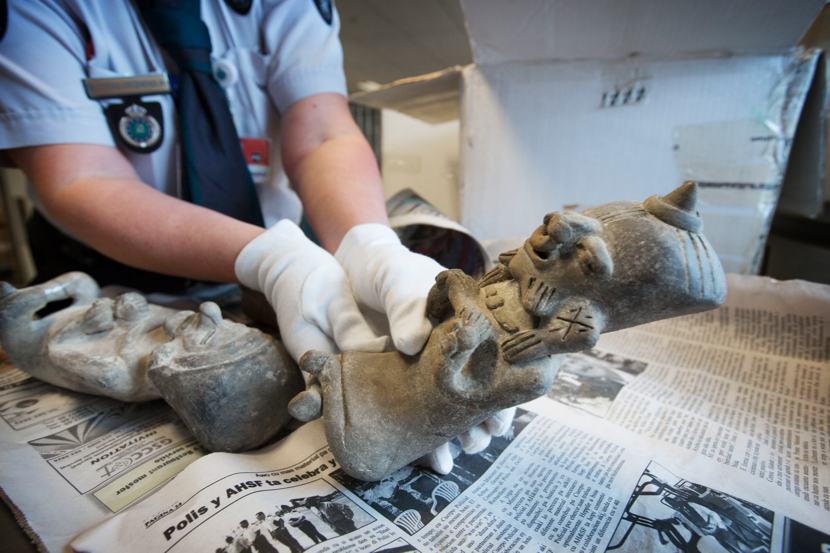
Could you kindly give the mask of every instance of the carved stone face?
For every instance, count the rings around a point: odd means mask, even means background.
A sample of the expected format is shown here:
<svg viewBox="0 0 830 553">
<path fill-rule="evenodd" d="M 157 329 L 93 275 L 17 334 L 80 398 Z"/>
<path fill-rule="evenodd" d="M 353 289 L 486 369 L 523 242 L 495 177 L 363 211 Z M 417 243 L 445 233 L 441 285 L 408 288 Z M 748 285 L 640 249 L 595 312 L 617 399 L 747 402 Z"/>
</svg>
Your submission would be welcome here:
<svg viewBox="0 0 830 553">
<path fill-rule="evenodd" d="M 509 266 L 514 279 L 518 281 L 523 307 L 541 316 L 550 316 L 562 301 L 583 294 L 611 277 L 613 270 L 613 263 L 605 242 L 603 229 L 598 220 L 573 212 L 554 212 L 545 216 L 544 221 L 518 251 Z M 541 285 L 548 287 L 550 300 L 543 303 L 533 300 L 532 289 Z"/>
<path fill-rule="evenodd" d="M 153 355 L 155 364 L 163 364 L 180 369 L 199 369 L 208 368 L 247 358 L 271 343 L 267 336 L 247 326 L 224 319 L 218 306 L 211 302 L 205 302 L 200 308 L 200 312 L 182 311 L 167 319 L 164 325 L 164 329 L 170 339 L 169 343 L 159 348 Z"/>
<path fill-rule="evenodd" d="M 223 318 L 219 307 L 211 301 L 201 304 L 199 313 L 183 311 L 167 319 L 164 328 L 171 341 L 153 350 L 148 367 L 148 376 L 166 400 L 177 412 L 200 442 L 212 451 L 245 451 L 260 446 L 273 436 L 288 421 L 287 404 L 303 387 L 302 377 L 281 343 L 260 331 Z"/>
<path fill-rule="evenodd" d="M 529 312 L 541 317 L 553 317 L 567 300 L 568 307 L 579 306 L 601 323 L 601 331 L 611 331 L 663 318 L 669 313 L 673 316 L 696 312 L 719 305 L 724 299 L 726 288 L 718 258 L 701 232 L 702 223 L 695 209 L 696 187 L 686 185 L 666 197 L 654 196 L 643 202 L 611 202 L 577 213 L 550 213 L 509 263 L 512 277 L 518 281 L 522 306 Z M 540 285 L 547 296 L 538 292 Z"/>
</svg>

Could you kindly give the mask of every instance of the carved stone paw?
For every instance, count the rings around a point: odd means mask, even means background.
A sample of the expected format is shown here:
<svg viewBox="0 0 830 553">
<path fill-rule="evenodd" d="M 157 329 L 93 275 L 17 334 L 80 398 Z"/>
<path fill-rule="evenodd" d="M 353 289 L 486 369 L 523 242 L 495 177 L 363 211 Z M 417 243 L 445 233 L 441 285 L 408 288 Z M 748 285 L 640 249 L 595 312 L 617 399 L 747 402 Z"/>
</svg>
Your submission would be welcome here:
<svg viewBox="0 0 830 553">
<path fill-rule="evenodd" d="M 547 335 L 558 342 L 555 353 L 567 353 L 581 351 L 594 347 L 600 335 L 600 321 L 596 320 L 589 310 L 582 307 L 572 307 L 558 313 L 547 326 Z"/>
<path fill-rule="evenodd" d="M 320 385 L 316 377 L 312 376 L 309 380 L 306 390 L 300 393 L 291 400 L 288 405 L 288 411 L 291 416 L 301 421 L 306 422 L 318 419 L 322 416 L 322 393 Z"/>
<path fill-rule="evenodd" d="M 524 309 L 533 314 L 539 316 L 549 315 L 553 308 L 556 289 L 546 284 L 538 278 L 531 277 L 522 293 L 521 300 Z"/>
<path fill-rule="evenodd" d="M 446 316 L 451 308 L 455 310 L 456 314 L 469 303 L 474 303 L 479 296 L 479 290 L 478 283 L 471 277 L 458 269 L 444 270 L 436 276 L 436 283 L 429 292 L 427 300 L 427 309 L 429 314 L 439 320 Z"/>
<path fill-rule="evenodd" d="M 501 346 L 504 357 L 510 364 L 522 363 L 549 355 L 548 348 L 546 341 L 547 336 L 545 330 L 533 330 L 523 331 L 515 334 L 503 342 Z"/>
<path fill-rule="evenodd" d="M 441 343 L 442 351 L 446 356 L 452 356 L 459 353 L 472 351 L 493 334 L 493 329 L 491 323 L 483 313 L 473 308 L 465 308 L 454 318 L 450 320 L 445 328 L 445 335 Z"/>
<path fill-rule="evenodd" d="M 558 312 L 544 327 L 517 333 L 502 343 L 502 351 L 506 360 L 511 363 L 524 363 L 547 355 L 569 353 L 580 351 L 594 347 L 599 337 L 601 329 L 601 321 L 595 319 L 591 312 L 583 307 L 571 307 Z"/>
<path fill-rule="evenodd" d="M 499 263 L 495 267 L 485 274 L 479 282 L 479 287 L 481 288 L 498 283 L 507 281 L 512 279 L 512 274 L 506 265 Z"/>
</svg>

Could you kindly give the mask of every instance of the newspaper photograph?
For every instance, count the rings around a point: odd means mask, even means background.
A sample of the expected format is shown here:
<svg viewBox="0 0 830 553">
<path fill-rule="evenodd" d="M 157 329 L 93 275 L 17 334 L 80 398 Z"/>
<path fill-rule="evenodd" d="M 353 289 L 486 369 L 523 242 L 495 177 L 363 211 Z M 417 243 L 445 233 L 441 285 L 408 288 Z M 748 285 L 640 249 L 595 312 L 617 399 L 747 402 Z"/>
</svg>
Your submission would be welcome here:
<svg viewBox="0 0 830 553">
<path fill-rule="evenodd" d="M 615 399 L 624 386 L 634 381 L 636 377 L 646 369 L 647 363 L 626 358 L 594 349 L 582 352 L 570 354 L 562 364 L 551 388 L 547 393 L 547 397 L 603 418 L 608 412 Z"/>
<path fill-rule="evenodd" d="M 644 472 L 629 500 L 608 550 L 639 552 L 649 548 L 654 549 L 655 534 L 662 548 L 655 549 L 664 551 L 713 550 L 720 548 L 729 551 L 770 551 L 774 513 L 758 505 L 679 478 L 656 463 L 651 463 Z"/>
</svg>

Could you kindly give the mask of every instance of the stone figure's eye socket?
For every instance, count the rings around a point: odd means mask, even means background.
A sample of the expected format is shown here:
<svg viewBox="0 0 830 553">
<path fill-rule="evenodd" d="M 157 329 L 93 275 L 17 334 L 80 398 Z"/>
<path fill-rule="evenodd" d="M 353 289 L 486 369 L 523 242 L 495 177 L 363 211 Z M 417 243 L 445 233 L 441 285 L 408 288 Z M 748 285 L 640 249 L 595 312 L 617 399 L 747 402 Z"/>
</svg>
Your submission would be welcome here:
<svg viewBox="0 0 830 553">
<path fill-rule="evenodd" d="M 595 275 L 602 276 L 611 276 L 613 273 L 613 263 L 604 241 L 597 237 L 587 237 L 578 242 L 575 249 L 580 267 L 583 273 L 587 276 Z"/>
</svg>

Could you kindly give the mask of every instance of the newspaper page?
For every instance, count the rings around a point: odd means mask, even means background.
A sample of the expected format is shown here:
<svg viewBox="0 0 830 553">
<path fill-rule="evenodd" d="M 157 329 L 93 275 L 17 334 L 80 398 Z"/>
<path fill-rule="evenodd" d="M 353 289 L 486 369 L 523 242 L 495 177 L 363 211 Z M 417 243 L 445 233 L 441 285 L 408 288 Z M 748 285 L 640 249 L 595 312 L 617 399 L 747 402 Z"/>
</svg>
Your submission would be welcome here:
<svg viewBox="0 0 830 553">
<path fill-rule="evenodd" d="M 258 452 L 240 455 L 213 454 L 197 461 L 152 497 L 82 534 L 72 545 L 79 551 L 131 550 L 188 551 L 379 551 L 580 551 L 821 551 L 830 541 L 830 517 L 827 500 L 827 416 L 811 404 L 827 405 L 827 337 L 823 289 L 801 306 L 787 301 L 764 305 L 761 298 L 733 280 L 736 300 L 709 316 L 721 326 L 715 331 L 705 330 L 706 315 L 610 336 L 597 349 L 565 367 L 551 394 L 519 409 L 511 431 L 477 455 L 466 455 L 452 442 L 456 467 L 446 476 L 409 465 L 379 482 L 361 482 L 345 474 L 330 455 L 320 421 L 308 424 L 281 442 Z M 745 365 L 723 365 L 716 354 L 684 363 L 679 343 L 646 346 L 657 339 L 689 341 L 698 353 L 716 346 L 745 353 Z M 784 363 L 774 389 L 752 371 L 757 356 Z M 753 389 L 767 388 L 762 410 L 751 411 Z M 721 384 L 687 376 L 688 370 L 723 379 Z M 743 408 L 738 415 L 724 415 L 724 405 Z M 639 424 L 628 423 L 637 408 L 644 413 Z M 769 323 L 763 328 L 746 323 L 745 317 Z M 774 313 L 790 322 L 776 328 Z M 768 286 L 770 282 L 747 280 L 748 286 Z M 635 344 L 644 341 L 645 355 Z M 772 480 L 770 459 L 776 461 Z"/>
<path fill-rule="evenodd" d="M 105 398 L 73 392 L 44 383 L 13 367 L 2 352 L 0 363 L 0 486 L 22 523 L 35 535 L 38 547 L 51 551 L 63 551 L 78 533 L 146 496 L 207 452 L 198 444 L 172 409 L 162 401 L 128 404 Z"/>
<path fill-rule="evenodd" d="M 328 450 L 321 422 L 310 423 L 276 445 L 256 453 L 236 455 L 214 454 L 196 462 L 156 495 L 78 537 L 71 546 L 80 551 L 128 550 L 129 543 L 144 551 L 304 551 L 335 552 L 352 551 L 523 551 L 574 550 L 597 551 L 609 540 L 628 494 L 616 482 L 639 478 L 638 466 L 648 462 L 641 452 L 623 447 L 623 441 L 608 435 L 584 432 L 576 426 L 520 409 L 509 436 L 494 439 L 486 451 L 469 456 L 458 451 L 454 470 L 444 477 L 421 467 L 406 466 L 379 482 L 363 482 L 350 477 L 340 469 Z"/>
<path fill-rule="evenodd" d="M 213 454 L 196 462 L 158 493 L 78 537 L 71 545 L 78 551 L 287 551 L 292 552 L 493 551 L 764 551 L 801 550 L 791 544 L 813 535 L 826 540 L 827 535 L 801 522 L 798 513 L 797 497 L 782 501 L 767 490 L 753 489 L 750 476 L 726 477 L 715 460 L 696 454 L 676 455 L 657 441 L 640 437 L 559 403 L 543 398 L 518 411 L 511 434 L 495 439 L 484 452 L 469 456 L 457 450 L 455 469 L 444 477 L 421 467 L 407 466 L 379 482 L 362 482 L 345 475 L 330 454 L 320 421 L 305 426 L 280 443 L 259 452 L 239 455 Z"/>
<path fill-rule="evenodd" d="M 789 301 L 783 289 L 808 283 L 776 283 L 760 277 L 744 277 L 740 286 L 734 278 L 729 284 L 736 291 L 718 311 L 647 325 L 603 338 L 595 355 L 605 359 L 627 360 L 644 371 L 618 395 L 605 418 L 641 435 L 652 437 L 713 459 L 735 471 L 747 473 L 830 513 L 830 472 L 827 465 L 830 446 L 830 287 L 813 285 L 816 293 L 804 297 L 803 306 Z M 741 291 L 751 282 L 777 290 L 774 295 L 786 311 L 767 305 L 738 302 Z"/>
</svg>

